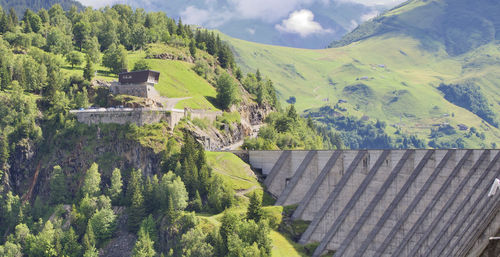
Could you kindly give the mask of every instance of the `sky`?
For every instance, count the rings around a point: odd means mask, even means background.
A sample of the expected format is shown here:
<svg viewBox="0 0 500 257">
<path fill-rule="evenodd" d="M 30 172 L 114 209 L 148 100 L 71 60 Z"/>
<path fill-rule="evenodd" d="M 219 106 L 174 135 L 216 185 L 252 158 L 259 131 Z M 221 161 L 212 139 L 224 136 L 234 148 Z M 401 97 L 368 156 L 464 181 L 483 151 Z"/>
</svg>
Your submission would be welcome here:
<svg viewBox="0 0 500 257">
<path fill-rule="evenodd" d="M 391 7 L 396 5 L 406 0 L 192 0 L 188 1 L 182 0 L 78 0 L 85 5 L 96 8 L 117 3 L 135 3 L 135 6 L 140 6 L 140 3 L 149 3 L 157 1 L 161 1 L 166 4 L 169 1 L 185 1 L 185 6 L 178 12 L 185 24 L 196 24 L 211 28 L 216 28 L 231 21 L 244 19 L 251 20 L 259 20 L 273 25 L 275 29 L 281 33 L 286 33 L 295 34 L 303 38 L 313 35 L 333 33 L 332 29 L 326 28 L 315 19 L 315 15 L 311 10 L 307 9 L 308 6 L 318 3 L 326 5 L 335 4 L 335 2 L 350 2 L 359 3 L 370 6 L 383 5 Z M 378 15 L 377 11 L 364 14 L 360 21 L 353 21 L 353 29 L 360 22 L 368 20 Z"/>
<path fill-rule="evenodd" d="M 311 2 L 311 0 L 270 0 L 266 1 L 258 0 L 229 0 L 229 2 L 236 2 L 241 4 L 240 7 L 250 7 L 250 10 L 255 10 L 257 7 L 262 6 L 274 8 L 278 8 L 282 5 L 287 5 L 288 3 L 307 2 Z M 335 0 L 337 1 L 352 2 L 361 3 L 367 5 L 394 5 L 402 2 L 405 0 Z M 77 0 L 86 6 L 92 6 L 97 8 L 112 4 L 118 2 L 122 3 L 127 1 L 125 0 Z M 137 2 L 142 1 L 140 0 L 127 0 Z M 209 2 L 214 0 L 205 0 L 205 2 Z M 321 1 L 326 2 L 329 0 L 318 0 Z M 141 0 L 146 2 L 147 0 Z"/>
</svg>

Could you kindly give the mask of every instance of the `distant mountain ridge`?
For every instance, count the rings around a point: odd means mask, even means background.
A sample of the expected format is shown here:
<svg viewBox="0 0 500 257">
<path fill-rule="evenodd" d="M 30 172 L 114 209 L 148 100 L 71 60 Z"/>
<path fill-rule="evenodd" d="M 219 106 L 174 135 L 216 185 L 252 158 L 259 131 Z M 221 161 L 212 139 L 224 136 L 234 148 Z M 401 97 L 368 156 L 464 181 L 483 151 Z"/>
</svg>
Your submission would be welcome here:
<svg viewBox="0 0 500 257">
<path fill-rule="evenodd" d="M 498 72 L 500 68 L 500 2 L 489 0 L 410 0 L 364 23 L 338 41 L 333 43 L 329 49 L 315 50 L 287 48 L 256 44 L 230 38 L 223 38 L 232 44 L 239 64 L 248 72 L 259 68 L 262 74 L 272 77 L 283 104 L 288 99 L 293 99 L 298 110 L 314 117 L 322 124 L 343 135 L 344 142 L 359 142 L 353 148 L 371 146 L 362 142 L 370 126 L 381 127 L 379 121 L 388 125 L 383 130 L 392 138 L 392 142 L 404 142 L 415 141 L 412 147 L 422 147 L 420 142 L 400 135 L 406 134 L 425 141 L 425 147 L 440 148 L 497 148 L 500 137 L 500 76 Z M 364 120 L 372 123 L 363 125 Z"/>
<path fill-rule="evenodd" d="M 64 10 L 69 10 L 72 6 L 76 6 L 80 11 L 84 6 L 80 2 L 73 0 L 0 0 L 0 4 L 4 10 L 8 10 L 12 7 L 20 17 L 25 11 L 28 8 L 32 10 L 37 11 L 42 8 L 49 10 L 54 4 L 60 4 Z"/>
<path fill-rule="evenodd" d="M 211 29 L 215 29 L 233 37 L 249 41 L 268 44 L 301 48 L 325 48 L 332 40 L 337 40 L 367 19 L 389 8 L 385 6 L 369 6 L 352 2 L 335 0 L 323 1 L 294 1 L 298 4 L 288 4 L 272 12 L 270 8 L 258 7 L 260 2 L 242 8 L 238 6 L 242 1 L 213 0 L 209 1 L 203 0 L 151 0 L 147 1 L 139 0 L 118 0 L 114 3 L 126 3 L 135 8 L 143 8 L 147 11 L 164 11 L 170 16 L 177 19 L 181 17 L 184 23 L 198 25 Z M 297 33 L 291 33 L 279 30 L 276 26 L 281 25 L 283 21 L 289 19 L 289 15 L 298 10 L 309 10 L 314 16 L 313 21 L 319 23 L 325 30 L 320 33 L 313 33 L 303 37 Z M 263 9 L 259 12 L 247 10 L 252 8 Z"/>
<path fill-rule="evenodd" d="M 389 33 L 398 33 L 418 39 L 426 50 L 437 50 L 436 43 L 442 43 L 446 48 L 447 53 L 452 56 L 463 54 L 478 47 L 500 39 L 500 2 L 491 0 L 410 0 L 388 11 L 382 15 L 364 23 L 338 41 L 333 42 L 329 47 L 336 47 L 348 45 L 354 42 L 358 42 L 364 39 Z"/>
</svg>

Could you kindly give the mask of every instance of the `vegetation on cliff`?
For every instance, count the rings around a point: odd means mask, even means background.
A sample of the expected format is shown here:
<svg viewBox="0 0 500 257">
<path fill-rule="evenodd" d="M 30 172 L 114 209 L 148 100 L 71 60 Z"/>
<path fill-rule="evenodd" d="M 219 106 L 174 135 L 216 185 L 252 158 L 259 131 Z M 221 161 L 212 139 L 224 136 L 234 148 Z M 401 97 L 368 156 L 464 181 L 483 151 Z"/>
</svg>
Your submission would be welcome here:
<svg viewBox="0 0 500 257">
<path fill-rule="evenodd" d="M 287 241 L 274 232 L 282 218 L 278 209 L 265 206 L 255 215 L 247 216 L 248 197 L 252 196 L 252 206 L 260 206 L 260 200 L 267 206 L 269 201 L 253 172 L 242 174 L 250 168 L 237 158 L 206 153 L 187 128 L 197 123 L 186 118 L 174 131 L 164 122 L 145 126 L 105 124 L 89 126 L 78 123 L 68 110 L 96 106 L 116 106 L 126 101 L 140 101 L 110 94 L 105 87 L 93 86 L 96 80 L 116 80 L 116 72 L 128 67 L 157 69 L 164 74 L 157 87 L 161 95 L 169 97 L 193 97 L 179 102 L 175 108 L 185 107 L 230 110 L 210 125 L 220 131 L 242 121 L 235 108 L 239 104 L 250 104 L 270 108 L 279 107 L 272 80 L 261 78 L 260 72 L 244 74 L 236 65 L 229 47 L 214 33 L 184 25 L 160 13 L 147 13 L 122 5 L 96 10 L 86 9 L 80 12 L 76 8 L 66 11 L 58 4 L 47 10 L 27 11 L 20 21 L 12 12 L 0 10 L 0 232 L 0 256 L 95 256 L 118 249 L 121 255 L 148 256 L 222 256 L 249 253 L 268 257 L 272 251 L 272 238 L 278 238 L 283 246 Z M 120 242 L 126 246 L 115 248 L 111 246 Z M 223 158 L 232 164 L 213 160 Z M 301 147 L 293 144 L 285 147 Z"/>
</svg>

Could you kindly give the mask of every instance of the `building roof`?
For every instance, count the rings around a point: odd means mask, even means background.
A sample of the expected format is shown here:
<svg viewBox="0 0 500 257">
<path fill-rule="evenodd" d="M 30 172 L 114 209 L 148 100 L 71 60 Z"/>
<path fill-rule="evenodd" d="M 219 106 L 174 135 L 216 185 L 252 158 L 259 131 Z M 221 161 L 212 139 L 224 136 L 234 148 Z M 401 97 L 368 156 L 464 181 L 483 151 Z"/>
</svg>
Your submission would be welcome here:
<svg viewBox="0 0 500 257">
<path fill-rule="evenodd" d="M 144 71 L 139 71 L 125 72 L 119 73 L 119 82 L 122 84 L 131 84 L 148 82 L 152 83 L 157 84 L 159 80 L 160 72 L 155 71 L 151 70 L 142 70 Z"/>
</svg>

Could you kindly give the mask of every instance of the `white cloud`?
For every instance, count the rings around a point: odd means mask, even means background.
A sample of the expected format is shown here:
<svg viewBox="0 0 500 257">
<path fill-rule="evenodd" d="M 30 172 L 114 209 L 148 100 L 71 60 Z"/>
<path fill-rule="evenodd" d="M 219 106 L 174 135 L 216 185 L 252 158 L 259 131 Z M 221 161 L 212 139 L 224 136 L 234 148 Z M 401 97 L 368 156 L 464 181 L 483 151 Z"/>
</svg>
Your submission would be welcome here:
<svg viewBox="0 0 500 257">
<path fill-rule="evenodd" d="M 297 9 L 303 4 L 309 4 L 318 0 L 229 0 L 228 2 L 233 4 L 235 10 L 241 18 L 260 19 L 265 21 L 272 22 L 279 20 L 284 17 L 292 11 Z"/>
<path fill-rule="evenodd" d="M 367 21 L 378 16 L 379 14 L 379 12 L 375 10 L 372 10 L 374 11 L 365 14 L 360 17 L 360 18 L 362 22 Z"/>
<path fill-rule="evenodd" d="M 252 35 L 254 35 L 256 32 L 256 30 L 252 28 L 247 28 L 247 32 Z"/>
<path fill-rule="evenodd" d="M 199 9 L 193 6 L 188 6 L 185 10 L 180 13 L 181 17 L 183 18 L 183 22 L 186 24 L 203 24 L 208 21 L 211 16 L 210 12 L 206 10 Z"/>
<path fill-rule="evenodd" d="M 324 29 L 318 22 L 314 21 L 314 15 L 311 11 L 306 9 L 301 9 L 303 10 L 296 11 L 290 14 L 289 18 L 282 21 L 282 23 L 275 26 L 276 29 L 282 32 L 298 34 L 302 37 L 306 37 L 312 34 L 318 34 L 331 33 L 334 31 L 330 29 Z"/>
<path fill-rule="evenodd" d="M 356 20 L 351 20 L 350 22 L 349 31 L 351 31 L 355 29 L 357 27 L 358 27 L 359 24 L 358 23 Z"/>
<path fill-rule="evenodd" d="M 121 0 L 77 0 L 80 2 L 84 5 L 86 6 L 90 6 L 94 8 L 98 8 L 106 6 L 110 6 L 116 3 L 126 3 L 126 1 Z"/>
<path fill-rule="evenodd" d="M 192 6 L 188 6 L 185 10 L 180 13 L 184 23 L 187 24 L 193 24 L 202 25 L 210 27 L 217 27 L 223 24 L 227 21 L 232 18 L 232 14 L 224 10 L 216 11 L 212 9 L 204 10 L 206 9 L 200 9 L 196 7 Z"/>
</svg>

